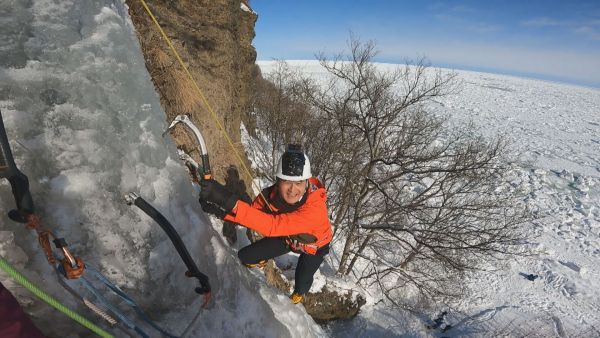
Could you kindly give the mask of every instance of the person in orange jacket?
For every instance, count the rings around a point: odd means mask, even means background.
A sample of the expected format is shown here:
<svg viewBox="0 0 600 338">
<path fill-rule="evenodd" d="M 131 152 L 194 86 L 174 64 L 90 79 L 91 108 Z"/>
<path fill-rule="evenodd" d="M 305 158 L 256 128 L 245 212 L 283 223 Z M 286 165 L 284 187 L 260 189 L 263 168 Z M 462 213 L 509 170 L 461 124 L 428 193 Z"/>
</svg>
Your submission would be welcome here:
<svg viewBox="0 0 600 338">
<path fill-rule="evenodd" d="M 332 231 L 326 204 L 326 191 L 322 183 L 311 174 L 309 159 L 303 152 L 299 145 L 289 145 L 287 150 L 280 158 L 276 175 L 277 179 L 275 184 L 267 188 L 249 205 L 219 183 L 213 180 L 205 180 L 201 182 L 200 203 L 205 211 L 216 215 L 227 221 L 231 221 L 256 231 L 265 237 L 243 248 L 238 252 L 238 256 L 243 264 L 249 267 L 263 267 L 269 259 L 291 252 L 300 253 L 295 274 L 295 287 L 290 299 L 295 303 L 301 302 L 313 283 L 313 277 L 329 251 L 329 244 L 332 238 Z"/>
</svg>

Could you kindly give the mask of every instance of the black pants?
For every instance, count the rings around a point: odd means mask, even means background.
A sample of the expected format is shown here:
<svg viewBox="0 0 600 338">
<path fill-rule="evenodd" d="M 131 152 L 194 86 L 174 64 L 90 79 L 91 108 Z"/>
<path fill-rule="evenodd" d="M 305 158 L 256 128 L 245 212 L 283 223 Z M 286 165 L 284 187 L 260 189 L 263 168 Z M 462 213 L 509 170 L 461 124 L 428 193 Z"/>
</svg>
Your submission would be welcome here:
<svg viewBox="0 0 600 338">
<path fill-rule="evenodd" d="M 253 264 L 285 254 L 291 251 L 287 244 L 284 237 L 266 237 L 250 245 L 243 248 L 238 252 L 238 256 L 243 264 Z M 301 252 L 295 272 L 295 285 L 294 292 L 302 295 L 308 292 L 313 282 L 313 276 L 323 261 L 326 254 L 329 253 L 329 244 L 318 250 L 315 255 L 311 255 Z"/>
</svg>

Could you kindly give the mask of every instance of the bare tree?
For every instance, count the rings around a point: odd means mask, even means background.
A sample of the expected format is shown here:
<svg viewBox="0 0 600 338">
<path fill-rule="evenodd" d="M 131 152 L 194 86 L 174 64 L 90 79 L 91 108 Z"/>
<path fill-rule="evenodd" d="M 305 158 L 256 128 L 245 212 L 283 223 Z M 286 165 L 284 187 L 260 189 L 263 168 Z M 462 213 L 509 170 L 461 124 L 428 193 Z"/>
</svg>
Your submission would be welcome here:
<svg viewBox="0 0 600 338">
<path fill-rule="evenodd" d="M 478 136 L 472 124 L 451 128 L 446 118 L 428 113 L 426 104 L 430 101 L 456 91 L 458 82 L 455 74 L 432 70 L 423 59 L 388 72 L 380 71 L 372 62 L 376 54 L 374 42 L 363 43 L 352 36 L 349 42 L 350 51 L 348 58 L 341 54 L 330 59 L 320 54 L 320 63 L 331 77 L 324 83 L 294 76 L 294 91 L 287 91 L 293 102 L 301 103 L 304 122 L 292 126 L 300 129 L 293 137 L 304 142 L 312 159 L 313 173 L 323 179 L 329 189 L 329 204 L 335 236 L 341 249 L 337 272 L 341 275 L 353 274 L 361 283 L 378 285 L 391 302 L 397 303 L 396 290 L 411 287 L 429 298 L 457 295 L 456 282 L 466 272 L 481 267 L 481 263 L 519 252 L 516 245 L 521 238 L 520 225 L 528 217 L 526 211 L 518 206 L 519 196 L 505 180 L 511 169 L 503 155 L 507 150 L 507 143 L 500 137 L 485 139 Z"/>
<path fill-rule="evenodd" d="M 255 78 L 253 98 L 251 104 L 257 130 L 261 134 L 253 140 L 252 146 L 254 153 L 262 159 L 257 163 L 259 174 L 273 181 L 279 153 L 280 154 L 288 143 L 300 142 L 304 139 L 303 134 L 306 125 L 310 124 L 312 120 L 305 103 L 299 99 L 303 96 L 298 93 L 304 88 L 300 74 L 294 71 L 283 61 L 278 61 L 274 70 L 263 79 L 261 75 Z"/>
</svg>

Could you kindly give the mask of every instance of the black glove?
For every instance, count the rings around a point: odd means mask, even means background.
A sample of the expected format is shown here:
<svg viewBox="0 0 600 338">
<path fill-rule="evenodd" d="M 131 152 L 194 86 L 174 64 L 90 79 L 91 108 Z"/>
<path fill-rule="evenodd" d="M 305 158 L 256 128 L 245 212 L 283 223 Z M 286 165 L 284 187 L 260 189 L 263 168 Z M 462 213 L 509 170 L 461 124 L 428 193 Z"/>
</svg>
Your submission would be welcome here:
<svg viewBox="0 0 600 338">
<path fill-rule="evenodd" d="M 214 204 L 206 202 L 201 199 L 199 200 L 202 210 L 205 212 L 213 215 L 220 219 L 224 219 L 224 218 L 227 213 L 224 211 L 218 206 Z"/>
<path fill-rule="evenodd" d="M 219 183 L 216 181 L 211 179 L 209 180 L 201 180 L 200 185 L 200 198 L 201 203 L 206 202 L 211 203 L 216 205 L 228 213 L 234 208 L 239 198 L 238 196 L 232 193 Z"/>
</svg>

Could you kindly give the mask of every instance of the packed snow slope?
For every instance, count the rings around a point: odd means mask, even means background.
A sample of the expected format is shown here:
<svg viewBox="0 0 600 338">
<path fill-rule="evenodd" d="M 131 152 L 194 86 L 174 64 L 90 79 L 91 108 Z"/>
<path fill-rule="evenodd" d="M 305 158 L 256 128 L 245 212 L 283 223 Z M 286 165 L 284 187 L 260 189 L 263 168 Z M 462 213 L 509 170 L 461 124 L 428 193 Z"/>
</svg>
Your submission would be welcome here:
<svg viewBox="0 0 600 338">
<path fill-rule="evenodd" d="M 575 336 L 600 337 L 600 219 L 600 90 L 528 79 L 458 70 L 461 91 L 429 104 L 428 111 L 450 117 L 450 123 L 459 124 L 472 120 L 484 135 L 506 135 L 511 141 L 515 169 L 510 185 L 527 193 L 526 202 L 536 217 L 534 221 L 525 225 L 529 236 L 522 241 L 531 249 L 532 256 L 512 259 L 496 273 L 478 273 L 464 283 L 471 288 L 467 298 L 446 305 L 434 304 L 431 313 L 419 317 L 400 311 L 390 310 L 375 290 L 367 290 L 368 302 L 356 319 L 351 322 L 333 324 L 330 328 L 332 334 L 338 336 L 522 336 Z M 287 61 L 290 66 L 318 80 L 327 75 L 317 61 Z M 443 323 L 453 328 L 445 332 L 424 329 L 443 311 L 448 311 Z M 275 62 L 261 61 L 259 65 L 264 74 L 274 69 Z M 377 64 L 379 71 L 391 71 L 396 65 Z M 524 277 L 530 275 L 537 276 L 531 281 Z M 329 265 L 336 266 L 329 254 Z"/>
<path fill-rule="evenodd" d="M 239 264 L 234 252 L 228 247 L 198 206 L 197 195 L 183 166 L 179 162 L 174 143 L 160 135 L 168 125 L 144 65 L 144 61 L 123 1 L 97 0 L 93 1 L 10 0 L 0 2 L 0 107 L 17 164 L 30 180 L 33 197 L 44 226 L 67 240 L 73 252 L 83 257 L 86 263 L 99 269 L 131 295 L 155 319 L 175 334 L 180 334 L 200 310 L 201 298 L 194 293 L 195 281 L 184 277 L 185 268 L 167 237 L 153 221 L 138 210 L 125 204 L 122 196 L 129 192 L 137 192 L 166 216 L 180 233 L 201 270 L 211 278 L 214 301 L 193 325 L 190 336 L 233 337 L 301 337 L 318 335 L 322 332 L 300 306 L 292 306 L 286 296 L 269 288 Z M 92 315 L 57 283 L 55 276 L 38 247 L 35 234 L 7 218 L 6 213 L 15 206 L 8 181 L 0 182 L 0 253 L 31 280 L 58 299 L 102 325 L 101 320 Z M 86 336 L 90 334 L 72 321 L 38 300 L 0 273 L 0 281 L 16 294 L 42 330 L 51 337 Z"/>
</svg>

